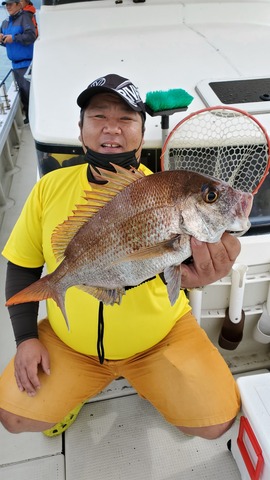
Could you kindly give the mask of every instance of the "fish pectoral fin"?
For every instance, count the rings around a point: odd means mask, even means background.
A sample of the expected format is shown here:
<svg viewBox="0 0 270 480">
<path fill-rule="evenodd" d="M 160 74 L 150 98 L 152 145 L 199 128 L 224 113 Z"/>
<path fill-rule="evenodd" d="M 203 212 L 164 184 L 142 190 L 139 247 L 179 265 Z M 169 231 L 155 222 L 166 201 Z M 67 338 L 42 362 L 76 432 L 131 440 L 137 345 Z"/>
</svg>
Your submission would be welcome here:
<svg viewBox="0 0 270 480">
<path fill-rule="evenodd" d="M 106 305 L 112 305 L 115 303 L 120 304 L 122 299 L 122 296 L 126 293 L 124 288 L 112 289 L 107 289 L 100 287 L 96 287 L 84 285 L 76 285 L 76 287 L 85 292 L 93 296 L 97 299 L 102 302 Z"/>
<path fill-rule="evenodd" d="M 179 265 L 175 265 L 168 267 L 164 270 L 164 277 L 167 284 L 167 289 L 170 302 L 172 306 L 174 305 L 177 300 L 178 299 L 181 286 L 181 264 Z"/>
<path fill-rule="evenodd" d="M 170 239 L 152 246 L 142 248 L 130 254 L 125 257 L 121 257 L 114 262 L 113 265 L 123 262 L 128 261 L 133 261 L 142 260 L 155 257 L 160 256 L 167 252 L 173 252 L 179 248 L 175 248 L 178 243 L 178 239 L 180 238 L 180 234 Z"/>
</svg>

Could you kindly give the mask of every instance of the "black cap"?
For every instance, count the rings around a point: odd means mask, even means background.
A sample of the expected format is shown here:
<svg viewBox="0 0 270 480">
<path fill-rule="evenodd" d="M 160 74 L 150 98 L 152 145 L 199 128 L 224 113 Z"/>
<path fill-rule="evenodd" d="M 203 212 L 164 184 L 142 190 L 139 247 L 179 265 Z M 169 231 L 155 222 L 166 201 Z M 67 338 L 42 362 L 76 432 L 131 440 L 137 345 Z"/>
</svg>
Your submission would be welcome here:
<svg viewBox="0 0 270 480">
<path fill-rule="evenodd" d="M 130 80 L 115 74 L 109 74 L 95 80 L 79 95 L 77 99 L 77 103 L 81 108 L 85 107 L 93 96 L 99 93 L 110 92 L 118 95 L 122 100 L 126 102 L 129 107 L 135 111 L 142 113 L 145 119 L 145 106 L 140 96 L 138 89 Z"/>
</svg>

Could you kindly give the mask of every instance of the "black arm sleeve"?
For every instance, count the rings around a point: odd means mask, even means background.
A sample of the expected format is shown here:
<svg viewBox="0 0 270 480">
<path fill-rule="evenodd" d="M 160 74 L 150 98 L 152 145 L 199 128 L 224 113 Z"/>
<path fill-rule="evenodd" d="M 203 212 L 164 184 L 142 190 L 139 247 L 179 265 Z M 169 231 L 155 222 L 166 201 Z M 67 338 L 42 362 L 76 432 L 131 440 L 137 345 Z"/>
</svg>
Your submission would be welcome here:
<svg viewBox="0 0 270 480">
<path fill-rule="evenodd" d="M 38 338 L 37 321 L 39 302 L 27 302 L 29 303 L 15 305 L 8 307 L 9 313 L 11 320 L 17 347 L 24 340 L 32 338 Z M 8 299 L 15 294 L 40 278 L 42 273 L 43 267 L 33 268 L 29 268 L 21 267 L 10 262 L 7 263 L 6 285 L 6 299 Z"/>
</svg>

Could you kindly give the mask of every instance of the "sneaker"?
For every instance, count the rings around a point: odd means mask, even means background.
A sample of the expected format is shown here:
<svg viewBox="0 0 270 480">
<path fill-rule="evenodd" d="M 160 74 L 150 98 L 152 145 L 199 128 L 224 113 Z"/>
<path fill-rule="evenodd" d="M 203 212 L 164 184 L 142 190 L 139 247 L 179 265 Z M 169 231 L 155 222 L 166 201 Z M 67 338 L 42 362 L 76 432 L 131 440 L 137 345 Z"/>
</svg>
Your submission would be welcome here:
<svg viewBox="0 0 270 480">
<path fill-rule="evenodd" d="M 29 124 L 29 119 L 27 116 L 24 120 L 24 124 L 27 125 L 25 124 Z"/>
<path fill-rule="evenodd" d="M 42 432 L 45 436 L 52 437 L 57 436 L 63 433 L 64 432 L 73 424 L 86 401 L 85 401 L 76 406 L 75 408 L 66 415 L 62 421 L 56 424 L 51 428 Z"/>
</svg>

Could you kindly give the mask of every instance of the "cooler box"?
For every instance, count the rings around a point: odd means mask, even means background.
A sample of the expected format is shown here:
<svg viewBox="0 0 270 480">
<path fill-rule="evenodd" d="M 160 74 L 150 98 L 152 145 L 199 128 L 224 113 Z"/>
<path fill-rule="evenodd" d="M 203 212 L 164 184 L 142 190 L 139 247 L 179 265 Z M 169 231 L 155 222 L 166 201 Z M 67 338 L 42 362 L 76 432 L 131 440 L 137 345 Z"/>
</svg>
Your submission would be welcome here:
<svg viewBox="0 0 270 480">
<path fill-rule="evenodd" d="M 249 376 L 245 376 L 237 378 L 237 383 L 239 387 L 242 401 L 242 410 L 240 416 L 240 421 L 236 421 L 232 429 L 231 450 L 233 456 L 237 464 L 243 480 L 270 480 L 270 373 L 264 373 Z"/>
</svg>

